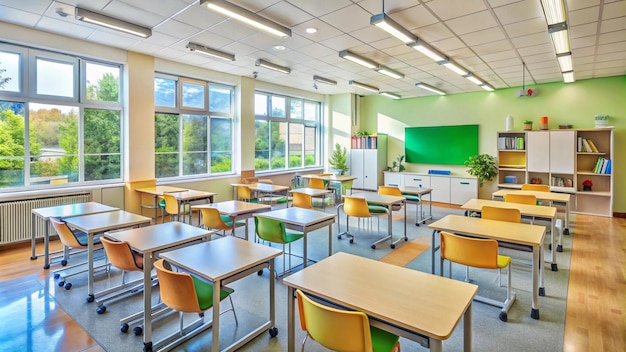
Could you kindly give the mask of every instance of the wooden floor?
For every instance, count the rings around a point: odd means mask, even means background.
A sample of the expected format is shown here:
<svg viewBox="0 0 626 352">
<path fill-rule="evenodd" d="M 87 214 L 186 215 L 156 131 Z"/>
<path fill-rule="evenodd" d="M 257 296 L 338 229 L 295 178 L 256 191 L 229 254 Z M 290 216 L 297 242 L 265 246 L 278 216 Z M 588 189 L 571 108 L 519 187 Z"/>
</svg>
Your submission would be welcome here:
<svg viewBox="0 0 626 352">
<path fill-rule="evenodd" d="M 577 215 L 575 224 L 566 314 L 564 346 L 564 352 L 601 351 L 626 351 L 626 219 L 618 218 L 608 218 Z M 30 331 L 32 336 L 51 335 L 57 334 L 61 336 L 56 344 L 58 351 L 83 351 L 94 352 L 103 350 L 88 334 L 55 304 L 53 309 L 46 311 L 44 322 L 32 325 L 46 332 Z M 49 273 L 42 269 L 43 258 L 30 261 L 30 247 L 0 250 L 0 282 L 33 274 L 42 279 L 47 278 Z M 8 298 L 4 296 L 0 300 L 0 313 L 10 305 L 2 303 Z M 60 247 L 58 243 L 53 243 L 55 250 Z M 0 346 L 4 345 L 0 332 Z M 27 351 L 37 349 L 24 346 Z M 19 295 L 17 288 L 14 294 Z M 37 253 L 42 251 L 39 247 Z"/>
</svg>

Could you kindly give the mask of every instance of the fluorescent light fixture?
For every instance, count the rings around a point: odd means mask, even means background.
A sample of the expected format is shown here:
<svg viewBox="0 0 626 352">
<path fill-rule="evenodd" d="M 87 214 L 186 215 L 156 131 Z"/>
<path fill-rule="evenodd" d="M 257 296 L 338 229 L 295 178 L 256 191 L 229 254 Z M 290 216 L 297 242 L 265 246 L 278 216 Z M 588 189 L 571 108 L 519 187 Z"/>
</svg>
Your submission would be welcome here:
<svg viewBox="0 0 626 352">
<path fill-rule="evenodd" d="M 386 75 L 393 78 L 398 79 L 404 78 L 404 76 L 403 74 L 399 72 L 384 66 L 380 66 L 375 70 L 378 72 Z"/>
<path fill-rule="evenodd" d="M 480 85 L 484 83 L 485 82 L 483 82 L 477 78 L 471 73 L 468 74 L 464 76 L 462 76 L 475 84 L 480 86 Z"/>
<path fill-rule="evenodd" d="M 314 81 L 330 85 L 337 85 L 337 81 L 336 81 L 326 78 L 320 76 L 314 75 L 313 78 Z"/>
<path fill-rule="evenodd" d="M 251 26 L 282 38 L 291 37 L 291 31 L 290 29 L 257 14 L 246 9 L 222 0 L 201 0 L 199 4 L 211 10 L 232 18 Z"/>
<path fill-rule="evenodd" d="M 362 89 L 377 93 L 379 92 L 379 89 L 376 87 L 371 86 L 366 84 L 351 80 L 350 79 L 349 84 Z"/>
<path fill-rule="evenodd" d="M 486 83 L 484 83 L 478 86 L 482 87 L 481 88 L 485 90 L 490 92 L 494 91 L 494 88 L 488 84 Z"/>
<path fill-rule="evenodd" d="M 569 72 L 564 72 L 562 73 L 564 82 L 567 83 L 571 83 L 575 81 L 574 72 L 572 71 L 567 71 Z"/>
<path fill-rule="evenodd" d="M 573 69 L 572 56 L 570 52 L 567 53 L 559 54 L 558 53 L 557 57 L 559 64 L 560 67 L 562 72 L 572 71 Z"/>
<path fill-rule="evenodd" d="M 383 13 L 372 16 L 369 23 L 378 27 L 392 35 L 405 43 L 415 42 L 418 38 L 410 32 L 385 14 Z"/>
<path fill-rule="evenodd" d="M 390 92 L 380 92 L 379 94 L 386 97 L 396 100 L 401 99 L 401 96 Z"/>
<path fill-rule="evenodd" d="M 563 0 L 541 0 L 541 2 L 546 19 L 548 25 L 564 22 L 566 21 L 566 13 L 564 5 Z"/>
<path fill-rule="evenodd" d="M 257 59 L 254 66 L 258 66 L 262 67 L 276 71 L 288 74 L 291 72 L 290 68 L 282 66 L 275 64 L 272 63 L 262 59 Z"/>
<path fill-rule="evenodd" d="M 569 40 L 568 35 L 568 31 L 566 30 L 559 30 L 561 31 L 552 32 L 550 33 L 555 49 L 556 53 L 559 54 L 570 52 Z"/>
<path fill-rule="evenodd" d="M 447 58 L 422 40 L 418 38 L 416 41 L 408 44 L 407 45 L 423 54 L 436 62 L 447 60 Z"/>
<path fill-rule="evenodd" d="M 417 87 L 433 92 L 440 95 L 446 95 L 446 92 L 445 92 L 427 84 L 419 82 L 419 83 L 416 84 Z"/>
<path fill-rule="evenodd" d="M 374 69 L 378 68 L 379 65 L 375 62 L 366 58 L 362 57 L 347 50 L 344 50 L 339 52 L 339 57 L 343 58 L 356 63 L 370 69 Z"/>
<path fill-rule="evenodd" d="M 191 51 L 218 58 L 229 61 L 235 61 L 235 55 L 227 53 L 214 49 L 195 43 L 189 42 L 186 47 Z"/>
<path fill-rule="evenodd" d="M 469 74 L 469 71 L 468 71 L 456 64 L 448 60 L 443 60 L 445 61 L 439 62 L 439 64 L 444 66 L 454 72 L 462 76 L 465 76 Z"/>
<path fill-rule="evenodd" d="M 102 26 L 144 38 L 150 37 L 152 33 L 151 28 L 141 26 L 112 17 L 77 7 L 75 9 L 75 18 L 81 21 L 90 23 Z"/>
</svg>

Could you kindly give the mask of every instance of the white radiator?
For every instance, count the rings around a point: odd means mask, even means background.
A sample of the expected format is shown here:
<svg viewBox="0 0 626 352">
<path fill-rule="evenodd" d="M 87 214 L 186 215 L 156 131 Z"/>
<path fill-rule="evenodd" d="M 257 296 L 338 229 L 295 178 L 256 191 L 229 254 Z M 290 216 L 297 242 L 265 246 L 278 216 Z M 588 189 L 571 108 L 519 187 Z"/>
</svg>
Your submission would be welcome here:
<svg viewBox="0 0 626 352">
<path fill-rule="evenodd" d="M 38 208 L 76 203 L 87 202 L 91 201 L 91 193 L 77 193 L 64 195 L 24 200 L 9 201 L 0 203 L 0 245 L 30 240 L 34 230 L 38 239 L 44 236 L 44 221 L 37 217 L 34 223 L 35 228 L 32 228 L 33 224 L 31 210 Z M 51 226 L 48 233 L 55 233 Z"/>
</svg>

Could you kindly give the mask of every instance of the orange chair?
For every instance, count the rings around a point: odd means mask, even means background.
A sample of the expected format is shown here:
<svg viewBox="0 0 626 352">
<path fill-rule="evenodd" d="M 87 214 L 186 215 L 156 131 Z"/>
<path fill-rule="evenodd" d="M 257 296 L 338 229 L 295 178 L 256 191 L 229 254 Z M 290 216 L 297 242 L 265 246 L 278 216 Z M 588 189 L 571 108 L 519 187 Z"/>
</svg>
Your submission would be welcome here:
<svg viewBox="0 0 626 352">
<path fill-rule="evenodd" d="M 521 190 L 535 191 L 550 192 L 550 187 L 549 185 L 541 184 L 524 184 L 521 186 Z"/>
<path fill-rule="evenodd" d="M 521 214 L 518 209 L 508 208 L 504 208 L 487 206 L 483 206 L 481 209 L 482 218 L 494 220 L 513 222 L 521 222 Z"/>
<path fill-rule="evenodd" d="M 220 214 L 218 208 L 200 208 L 202 223 L 207 229 L 214 229 L 223 231 L 225 236 L 226 230 L 231 231 L 231 235 L 234 235 L 234 231 L 236 227 L 246 226 L 244 221 L 238 221 L 233 224 L 230 217 Z"/>
<path fill-rule="evenodd" d="M 337 217 L 339 220 L 339 212 L 342 207 L 346 216 L 346 232 L 340 232 L 340 221 L 337 221 L 338 233 L 338 240 L 345 234 L 350 239 L 350 243 L 354 243 L 354 235 L 349 232 L 349 217 L 366 218 L 370 219 L 374 216 L 379 216 L 387 213 L 388 221 L 391 221 L 391 215 L 388 208 L 376 205 L 369 205 L 365 199 L 363 198 L 351 196 L 344 196 L 344 202 L 337 207 Z M 375 242 L 371 245 L 371 249 L 375 249 L 376 245 L 385 239 L 382 239 Z M 396 247 L 392 243 L 392 248 Z"/>
<path fill-rule="evenodd" d="M 298 207 L 308 209 L 313 209 L 312 201 L 312 197 L 306 193 L 294 192 L 292 194 L 292 206 L 294 207 Z"/>
<path fill-rule="evenodd" d="M 537 204 L 537 200 L 535 195 L 519 194 L 505 194 L 504 197 L 504 201 L 507 202 L 522 204 L 532 205 L 536 205 Z"/>
<path fill-rule="evenodd" d="M 238 200 L 246 202 L 258 202 L 258 200 L 253 196 L 253 192 L 252 191 L 248 186 L 244 185 L 236 185 L 237 195 Z"/>
</svg>

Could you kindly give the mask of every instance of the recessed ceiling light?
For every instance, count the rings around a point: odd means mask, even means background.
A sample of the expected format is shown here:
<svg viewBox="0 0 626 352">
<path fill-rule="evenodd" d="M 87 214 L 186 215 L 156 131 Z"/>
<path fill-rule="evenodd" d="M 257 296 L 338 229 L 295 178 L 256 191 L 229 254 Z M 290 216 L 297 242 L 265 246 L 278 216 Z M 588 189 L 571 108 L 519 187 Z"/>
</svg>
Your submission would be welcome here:
<svg viewBox="0 0 626 352">
<path fill-rule="evenodd" d="M 285 50 L 285 46 L 281 45 L 276 45 L 272 48 L 274 48 L 274 50 L 281 51 Z"/>
<path fill-rule="evenodd" d="M 309 27 L 308 29 L 307 27 L 305 31 L 310 34 L 316 33 L 318 30 L 318 29 L 313 27 Z"/>
</svg>

